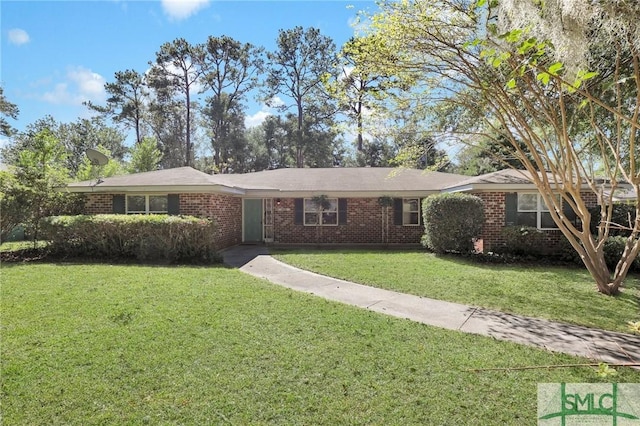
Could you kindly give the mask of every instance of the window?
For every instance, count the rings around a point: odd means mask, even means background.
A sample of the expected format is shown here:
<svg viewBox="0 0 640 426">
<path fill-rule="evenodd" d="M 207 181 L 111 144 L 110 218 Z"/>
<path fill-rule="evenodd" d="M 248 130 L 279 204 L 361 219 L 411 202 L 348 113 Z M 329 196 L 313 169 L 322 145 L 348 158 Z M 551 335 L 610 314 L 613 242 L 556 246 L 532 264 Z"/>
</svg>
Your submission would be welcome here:
<svg viewBox="0 0 640 426">
<path fill-rule="evenodd" d="M 540 229 L 557 229 L 557 226 L 551 217 L 549 210 L 544 201 L 543 197 L 537 193 L 518 193 L 517 204 L 517 225 L 534 227 Z M 558 202 L 560 202 L 560 196 L 556 195 Z"/>
<path fill-rule="evenodd" d="M 403 225 L 406 226 L 414 226 L 420 224 L 420 198 L 405 198 L 402 205 Z"/>
<path fill-rule="evenodd" d="M 127 195 L 126 200 L 126 214 L 168 214 L 168 195 Z"/>
<path fill-rule="evenodd" d="M 334 226 L 338 225 L 338 198 L 327 198 L 325 207 L 318 206 L 316 200 L 309 198 L 304 198 L 304 225 L 309 226 L 319 225 L 324 226 Z"/>
</svg>

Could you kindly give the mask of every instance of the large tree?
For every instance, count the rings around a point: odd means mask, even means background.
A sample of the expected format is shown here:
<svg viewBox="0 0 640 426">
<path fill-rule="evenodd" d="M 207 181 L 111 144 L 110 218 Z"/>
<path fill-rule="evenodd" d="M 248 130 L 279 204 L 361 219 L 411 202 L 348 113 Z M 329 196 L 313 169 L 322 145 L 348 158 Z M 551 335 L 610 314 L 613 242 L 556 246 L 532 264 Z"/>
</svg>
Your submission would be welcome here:
<svg viewBox="0 0 640 426">
<path fill-rule="evenodd" d="M 133 70 L 115 72 L 115 81 L 110 83 L 105 83 L 105 90 L 109 95 L 105 107 L 88 102 L 86 104 L 89 108 L 98 112 L 107 117 L 112 118 L 115 122 L 123 124 L 125 127 L 134 129 L 136 137 L 136 145 L 142 141 L 142 134 L 143 120 L 146 107 L 145 106 L 148 101 L 148 89 L 143 75 Z"/>
<path fill-rule="evenodd" d="M 257 86 L 259 76 L 262 71 L 264 63 L 262 49 L 247 43 L 241 43 L 228 36 L 216 37 L 210 36 L 204 46 L 204 55 L 201 65 L 202 69 L 204 90 L 211 93 L 207 100 L 207 106 L 203 115 L 205 125 L 210 136 L 215 165 L 220 169 L 225 169 L 221 164 L 229 162 L 228 147 L 234 147 L 242 137 L 239 133 L 244 133 L 244 127 L 238 125 L 244 122 L 244 105 L 247 93 Z"/>
<path fill-rule="evenodd" d="M 19 114 L 19 110 L 17 106 L 6 99 L 4 95 L 4 90 L 2 86 L 0 86 L 0 135 L 5 136 L 10 136 L 14 131 L 13 127 L 8 123 L 5 117 L 11 118 L 15 120 Z"/>
<path fill-rule="evenodd" d="M 305 155 L 307 151 L 312 149 L 311 144 L 323 141 L 305 137 L 305 126 L 317 124 L 323 120 L 334 116 L 336 110 L 329 95 L 326 91 L 323 83 L 327 78 L 327 74 L 335 73 L 336 55 L 335 45 L 331 38 L 323 35 L 315 28 L 303 28 L 299 26 L 289 30 L 280 30 L 277 40 L 277 49 L 266 54 L 270 64 L 267 70 L 266 93 L 268 101 L 280 94 L 293 101 L 292 105 L 282 105 L 282 110 L 293 108 L 296 119 L 295 140 L 295 149 L 296 167 L 305 167 Z"/>
<path fill-rule="evenodd" d="M 18 158 L 9 171 L 1 171 L 0 176 L 0 208 L 2 212 L 0 223 L 0 229 L 3 237 L 17 224 L 24 224 L 33 240 L 34 244 L 37 240 L 40 220 L 48 215 L 70 213 L 79 213 L 82 204 L 80 198 L 55 190 L 67 182 L 69 178 L 69 173 L 65 166 L 66 149 L 49 129 L 44 128 L 36 133 L 27 136 L 30 140 L 23 149 L 19 151 Z"/>
<path fill-rule="evenodd" d="M 204 50 L 202 45 L 192 45 L 181 37 L 172 42 L 163 44 L 157 53 L 155 62 L 149 62 L 152 67 L 148 75 L 149 84 L 156 92 L 157 98 L 172 99 L 175 94 L 183 100 L 185 117 L 184 122 L 185 126 L 184 133 L 184 166 L 193 165 L 193 144 L 191 140 L 192 132 L 191 128 L 193 111 L 192 98 L 192 92 L 197 92 L 200 88 L 203 71 L 201 65 L 204 59 Z"/>
<path fill-rule="evenodd" d="M 71 178 L 75 178 L 86 156 L 86 149 L 102 146 L 109 151 L 111 157 L 117 162 L 122 162 L 127 149 L 124 144 L 125 136 L 117 129 L 106 125 L 99 116 L 92 119 L 79 119 L 75 122 L 69 123 L 59 123 L 50 116 L 46 116 L 28 125 L 24 131 L 18 133 L 12 138 L 11 143 L 3 147 L 0 151 L 3 161 L 11 165 L 17 165 L 24 150 L 38 150 L 36 145 L 41 140 L 36 135 L 43 134 L 51 134 L 65 154 L 62 158 L 65 163 L 64 166 Z"/>
<path fill-rule="evenodd" d="M 637 163 L 640 107 L 640 33 L 637 21 L 640 16 L 640 3 L 624 1 L 558 0 L 542 2 L 534 0 L 480 0 L 476 2 L 461 0 L 383 2 L 381 12 L 371 18 L 371 31 L 381 36 L 394 52 L 393 61 L 382 52 L 370 66 L 415 73 L 429 90 L 420 93 L 424 104 L 451 104 L 471 111 L 478 120 L 476 126 L 466 129 L 467 133 L 508 141 L 514 156 L 531 175 L 556 224 L 580 256 L 602 293 L 613 294 L 618 292 L 631 264 L 640 250 L 640 218 L 626 225 L 630 232 L 624 251 L 616 267 L 609 271 L 604 258 L 604 247 L 610 225 L 613 191 L 623 183 L 640 192 L 640 168 Z M 590 223 L 591 217 L 584 188 L 597 196 L 602 211 L 597 235 L 592 235 L 587 227 L 580 226 L 564 214 L 567 205 L 583 223 Z M 598 161 L 600 175 L 594 173 L 593 160 Z M 636 219 L 640 209 L 635 201 Z"/>
</svg>

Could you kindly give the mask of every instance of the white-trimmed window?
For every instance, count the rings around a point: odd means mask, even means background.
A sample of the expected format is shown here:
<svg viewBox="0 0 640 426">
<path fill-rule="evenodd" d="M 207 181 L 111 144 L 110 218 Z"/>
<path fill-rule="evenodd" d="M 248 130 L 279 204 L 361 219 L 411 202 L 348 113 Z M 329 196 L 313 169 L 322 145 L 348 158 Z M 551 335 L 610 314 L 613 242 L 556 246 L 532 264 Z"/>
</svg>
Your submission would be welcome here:
<svg viewBox="0 0 640 426">
<path fill-rule="evenodd" d="M 304 198 L 304 226 L 338 226 L 338 198 L 326 198 L 326 205 L 323 209 L 313 198 Z"/>
<path fill-rule="evenodd" d="M 545 229 L 556 229 L 558 228 L 551 216 L 542 196 L 538 193 L 518 193 L 517 206 L 517 224 L 521 226 L 529 226 L 544 230 Z M 560 202 L 560 195 L 556 195 L 558 202 Z"/>
<path fill-rule="evenodd" d="M 404 198 L 402 206 L 403 206 L 402 217 L 403 215 L 403 226 L 415 226 L 420 225 L 420 198 Z"/>
<path fill-rule="evenodd" d="M 126 195 L 126 214 L 168 214 L 168 195 Z"/>
</svg>

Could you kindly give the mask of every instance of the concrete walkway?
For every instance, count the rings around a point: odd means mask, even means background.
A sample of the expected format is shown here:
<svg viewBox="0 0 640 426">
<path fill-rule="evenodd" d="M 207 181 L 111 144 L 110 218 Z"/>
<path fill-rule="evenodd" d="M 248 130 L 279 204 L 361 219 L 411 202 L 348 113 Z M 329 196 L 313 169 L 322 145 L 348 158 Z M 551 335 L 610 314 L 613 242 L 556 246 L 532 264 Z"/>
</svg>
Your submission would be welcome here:
<svg viewBox="0 0 640 426">
<path fill-rule="evenodd" d="M 588 358 L 609 363 L 640 363 L 640 336 L 599 330 L 540 319 L 513 315 L 471 306 L 404 294 L 332 278 L 299 269 L 283 263 L 271 257 L 264 246 L 237 246 L 223 252 L 224 263 L 244 272 L 282 286 L 385 314 L 447 329 L 489 336 L 501 340 L 506 340 Z"/>
</svg>

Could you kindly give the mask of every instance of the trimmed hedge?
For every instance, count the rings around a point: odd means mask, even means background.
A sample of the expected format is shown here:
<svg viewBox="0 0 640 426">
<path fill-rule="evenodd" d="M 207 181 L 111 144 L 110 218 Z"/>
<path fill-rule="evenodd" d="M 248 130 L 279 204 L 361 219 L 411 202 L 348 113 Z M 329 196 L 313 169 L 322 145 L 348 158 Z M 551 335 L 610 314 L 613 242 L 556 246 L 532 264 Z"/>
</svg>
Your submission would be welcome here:
<svg viewBox="0 0 640 426">
<path fill-rule="evenodd" d="M 451 252 L 470 253 L 474 251 L 474 239 L 480 235 L 484 220 L 483 202 L 479 197 L 461 193 L 445 193 L 427 197 L 423 202 L 423 214 L 425 233 L 422 239 L 422 244 L 431 250 L 437 253 Z"/>
<path fill-rule="evenodd" d="M 183 262 L 216 262 L 220 260 L 216 247 L 214 223 L 207 219 L 185 216 L 151 215 L 78 215 L 76 216 L 54 216 L 46 218 L 42 221 L 42 231 L 44 239 L 50 240 L 50 249 L 53 254 L 72 257 L 78 257 L 135 259 L 142 261 Z"/>
</svg>

